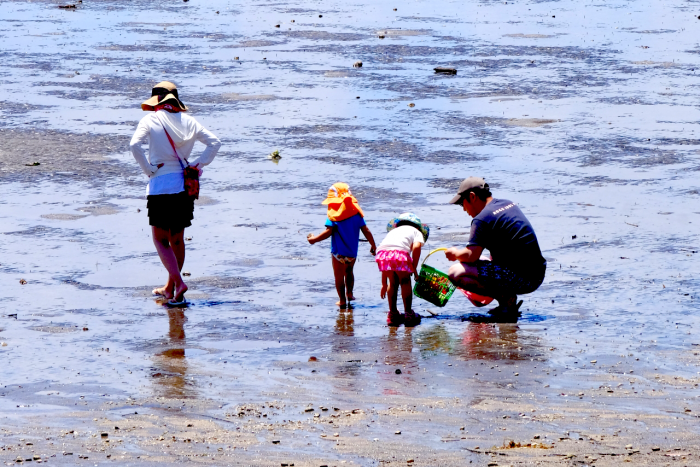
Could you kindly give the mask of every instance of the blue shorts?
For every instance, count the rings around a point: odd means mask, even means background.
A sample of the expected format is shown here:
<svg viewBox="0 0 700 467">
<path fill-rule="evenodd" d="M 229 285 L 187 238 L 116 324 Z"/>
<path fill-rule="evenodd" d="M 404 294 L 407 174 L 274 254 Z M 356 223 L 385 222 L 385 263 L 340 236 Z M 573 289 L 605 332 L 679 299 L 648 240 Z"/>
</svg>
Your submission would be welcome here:
<svg viewBox="0 0 700 467">
<path fill-rule="evenodd" d="M 491 261 L 479 260 L 474 263 L 478 271 L 478 278 L 480 283 L 484 286 L 485 290 L 483 294 L 491 297 L 498 297 L 528 294 L 534 292 L 542 283 L 544 279 L 546 267 L 527 275 L 518 273 L 507 267 Z"/>
</svg>

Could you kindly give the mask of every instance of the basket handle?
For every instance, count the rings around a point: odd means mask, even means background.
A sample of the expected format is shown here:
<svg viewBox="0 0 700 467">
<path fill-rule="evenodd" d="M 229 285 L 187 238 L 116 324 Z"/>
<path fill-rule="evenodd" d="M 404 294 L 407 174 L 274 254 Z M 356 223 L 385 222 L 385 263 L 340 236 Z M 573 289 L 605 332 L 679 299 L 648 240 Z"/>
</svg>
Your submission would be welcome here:
<svg viewBox="0 0 700 467">
<path fill-rule="evenodd" d="M 445 251 L 448 249 L 446 248 L 439 248 L 432 250 L 424 259 L 421 264 L 421 266 L 425 263 L 428 258 L 429 257 L 436 252 Z"/>
</svg>

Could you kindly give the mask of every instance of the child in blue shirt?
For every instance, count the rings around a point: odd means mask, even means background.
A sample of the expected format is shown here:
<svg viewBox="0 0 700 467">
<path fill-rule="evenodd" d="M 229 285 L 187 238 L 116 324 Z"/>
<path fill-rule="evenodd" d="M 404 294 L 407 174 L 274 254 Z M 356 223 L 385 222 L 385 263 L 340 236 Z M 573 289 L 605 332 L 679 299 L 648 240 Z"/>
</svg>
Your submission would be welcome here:
<svg viewBox="0 0 700 467">
<path fill-rule="evenodd" d="M 342 308 L 348 307 L 348 302 L 356 299 L 353 295 L 354 279 L 353 270 L 359 247 L 359 234 L 361 230 L 371 245 L 370 252 L 373 256 L 376 252 L 375 241 L 363 218 L 364 215 L 356 199 L 351 193 L 348 185 L 344 183 L 335 183 L 329 190 L 327 198 L 322 203 L 328 205 L 328 218 L 325 224 L 326 230 L 318 235 L 308 234 L 307 239 L 311 245 L 331 237 L 331 250 L 335 284 L 339 299 L 336 305 Z"/>
</svg>

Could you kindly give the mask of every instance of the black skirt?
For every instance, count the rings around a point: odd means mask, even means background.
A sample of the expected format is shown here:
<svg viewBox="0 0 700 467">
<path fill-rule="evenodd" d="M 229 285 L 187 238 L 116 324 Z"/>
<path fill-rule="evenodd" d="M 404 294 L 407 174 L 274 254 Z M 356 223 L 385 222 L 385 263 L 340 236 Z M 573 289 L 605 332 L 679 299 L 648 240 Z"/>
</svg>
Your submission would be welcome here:
<svg viewBox="0 0 700 467">
<path fill-rule="evenodd" d="M 176 194 L 151 195 L 147 196 L 147 205 L 149 221 L 149 225 L 157 227 L 173 232 L 178 232 L 190 226 L 193 218 L 194 204 L 194 198 L 190 196 L 184 191 Z"/>
</svg>

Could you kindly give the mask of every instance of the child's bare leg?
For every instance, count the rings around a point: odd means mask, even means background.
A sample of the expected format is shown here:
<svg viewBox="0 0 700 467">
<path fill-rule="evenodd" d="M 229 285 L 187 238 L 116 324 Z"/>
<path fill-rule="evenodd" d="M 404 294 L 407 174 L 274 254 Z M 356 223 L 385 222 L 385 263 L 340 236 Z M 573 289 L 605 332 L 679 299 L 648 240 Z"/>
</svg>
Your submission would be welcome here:
<svg viewBox="0 0 700 467">
<path fill-rule="evenodd" d="M 354 274 L 353 269 L 356 261 L 354 261 L 345 264 L 346 268 L 345 279 L 345 284 L 347 300 L 350 301 L 356 300 L 353 294 L 354 282 Z"/>
<path fill-rule="evenodd" d="M 401 293 L 404 306 L 405 313 L 410 313 L 412 309 L 412 296 L 411 277 L 411 273 L 407 272 L 397 272 L 400 281 Z"/>
<path fill-rule="evenodd" d="M 387 292 L 388 289 L 389 275 L 392 274 L 390 271 L 382 271 L 382 275 L 381 280 L 382 284 L 381 289 L 381 298 L 385 300 Z"/>
<path fill-rule="evenodd" d="M 337 260 L 332 256 L 331 256 L 333 268 L 335 283 L 336 290 L 338 294 L 340 300 L 335 304 L 342 308 L 347 306 L 345 291 L 345 275 L 346 269 L 345 265 Z"/>
<path fill-rule="evenodd" d="M 388 299 L 390 311 L 390 314 L 399 314 L 397 307 L 397 300 L 399 284 L 399 279 L 396 272 L 390 271 L 388 273 L 389 277 L 388 294 Z"/>
</svg>

